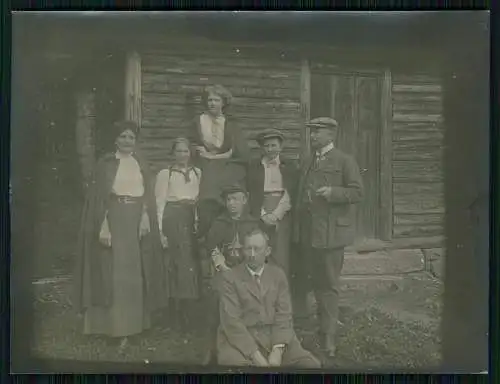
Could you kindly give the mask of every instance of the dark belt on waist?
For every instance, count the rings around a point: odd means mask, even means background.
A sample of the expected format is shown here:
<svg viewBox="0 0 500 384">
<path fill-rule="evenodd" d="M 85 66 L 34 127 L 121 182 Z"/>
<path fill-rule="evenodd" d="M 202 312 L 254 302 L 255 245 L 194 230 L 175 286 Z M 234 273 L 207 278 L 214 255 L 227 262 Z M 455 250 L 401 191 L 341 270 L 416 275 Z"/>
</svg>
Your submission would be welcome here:
<svg viewBox="0 0 500 384">
<path fill-rule="evenodd" d="M 269 192 L 264 192 L 264 196 L 271 196 L 282 197 L 284 195 L 284 191 L 271 191 Z"/>
<path fill-rule="evenodd" d="M 111 200 L 116 201 L 119 203 L 124 204 L 128 204 L 141 203 L 143 200 L 143 196 L 137 197 L 123 195 L 119 195 L 111 194 Z"/>
<path fill-rule="evenodd" d="M 195 205 L 196 203 L 196 201 L 195 200 L 187 199 L 183 199 L 181 200 L 171 201 L 167 201 L 166 204 L 171 205 Z"/>
</svg>

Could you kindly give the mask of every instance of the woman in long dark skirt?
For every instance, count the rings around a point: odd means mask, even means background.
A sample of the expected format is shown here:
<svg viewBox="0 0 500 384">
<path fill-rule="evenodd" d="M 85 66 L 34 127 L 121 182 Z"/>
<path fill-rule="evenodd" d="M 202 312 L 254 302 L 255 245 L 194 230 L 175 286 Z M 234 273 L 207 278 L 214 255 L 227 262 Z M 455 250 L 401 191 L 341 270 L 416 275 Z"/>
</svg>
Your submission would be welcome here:
<svg viewBox="0 0 500 384">
<path fill-rule="evenodd" d="M 98 334 L 121 340 L 120 350 L 126 346 L 130 336 L 137 335 L 150 327 L 150 316 L 152 311 L 161 307 L 161 298 L 165 295 L 161 248 L 156 217 L 156 207 L 148 165 L 135 153 L 137 130 L 137 126 L 132 122 L 125 121 L 114 124 L 116 136 L 116 152 L 105 155 L 98 162 L 87 195 L 82 217 L 82 224 L 79 239 L 75 283 L 76 292 L 75 303 L 76 309 L 83 314 L 83 334 Z"/>
<path fill-rule="evenodd" d="M 199 290 L 198 277 L 199 271 L 195 233 L 196 213 L 196 205 L 202 173 L 200 169 L 190 165 L 190 142 L 184 138 L 179 138 L 174 141 L 172 148 L 176 162 L 171 166 L 160 171 L 157 177 L 155 191 L 161 240 L 165 249 L 164 254 L 166 263 L 166 279 L 169 290 L 170 303 L 169 316 L 177 326 L 189 324 L 193 319 L 195 306 L 199 297 Z"/>
<path fill-rule="evenodd" d="M 205 236 L 210 228 L 213 220 L 224 211 L 224 204 L 220 196 L 224 188 L 237 182 L 242 183 L 245 177 L 247 163 L 249 155 L 248 146 L 237 124 L 227 113 L 232 97 L 229 91 L 221 85 L 213 85 L 205 88 L 201 98 L 205 111 L 194 120 L 193 131 L 195 154 L 194 163 L 202 170 L 203 174 L 201 181 L 198 206 L 199 224 L 198 236 L 201 238 Z"/>
</svg>

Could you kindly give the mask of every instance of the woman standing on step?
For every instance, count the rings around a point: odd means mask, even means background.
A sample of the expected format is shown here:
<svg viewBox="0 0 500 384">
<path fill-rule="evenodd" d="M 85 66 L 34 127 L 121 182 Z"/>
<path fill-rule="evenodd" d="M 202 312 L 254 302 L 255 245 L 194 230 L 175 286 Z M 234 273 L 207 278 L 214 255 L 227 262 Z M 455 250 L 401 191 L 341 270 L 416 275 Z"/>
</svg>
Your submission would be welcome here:
<svg viewBox="0 0 500 384">
<path fill-rule="evenodd" d="M 166 280 L 170 299 L 169 314 L 177 326 L 188 323 L 194 315 L 194 305 L 199 297 L 197 254 L 195 238 L 196 206 L 202 174 L 200 169 L 192 165 L 190 161 L 191 156 L 190 141 L 184 138 L 178 138 L 173 142 L 172 151 L 175 157 L 174 164 L 158 173 L 155 190 L 159 228 L 166 264 Z"/>
<path fill-rule="evenodd" d="M 163 261 L 161 257 L 161 246 L 157 228 L 155 199 L 148 164 L 136 153 L 137 125 L 129 120 L 113 124 L 116 150 L 102 157 L 97 164 L 88 192 L 82 216 L 75 277 L 76 290 L 75 305 L 77 310 L 83 314 L 83 333 L 88 334 L 102 334 L 121 341 L 120 351 L 127 345 L 129 336 L 138 335 L 150 326 L 150 313 L 161 306 L 161 300 L 164 295 Z"/>
</svg>

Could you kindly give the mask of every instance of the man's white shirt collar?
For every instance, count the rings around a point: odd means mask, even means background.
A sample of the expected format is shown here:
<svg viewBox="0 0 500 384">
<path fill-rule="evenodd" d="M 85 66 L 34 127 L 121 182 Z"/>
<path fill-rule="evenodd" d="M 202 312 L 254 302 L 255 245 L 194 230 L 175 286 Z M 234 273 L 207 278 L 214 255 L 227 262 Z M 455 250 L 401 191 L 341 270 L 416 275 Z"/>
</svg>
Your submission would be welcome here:
<svg viewBox="0 0 500 384">
<path fill-rule="evenodd" d="M 332 142 L 322 148 L 320 150 L 316 151 L 316 153 L 318 157 L 322 157 L 324 156 L 333 149 L 334 149 L 334 143 Z"/>
<path fill-rule="evenodd" d="M 260 278 L 263 272 L 264 268 L 264 266 L 263 265 L 259 271 L 254 271 L 247 266 L 249 265 L 246 265 L 246 267 L 249 272 L 252 276 L 258 276 Z"/>
<path fill-rule="evenodd" d="M 264 166 L 269 164 L 270 163 L 275 163 L 278 167 L 280 164 L 280 157 L 278 154 L 274 159 L 270 160 L 269 160 L 264 157 L 262 158 L 261 162 Z"/>
</svg>

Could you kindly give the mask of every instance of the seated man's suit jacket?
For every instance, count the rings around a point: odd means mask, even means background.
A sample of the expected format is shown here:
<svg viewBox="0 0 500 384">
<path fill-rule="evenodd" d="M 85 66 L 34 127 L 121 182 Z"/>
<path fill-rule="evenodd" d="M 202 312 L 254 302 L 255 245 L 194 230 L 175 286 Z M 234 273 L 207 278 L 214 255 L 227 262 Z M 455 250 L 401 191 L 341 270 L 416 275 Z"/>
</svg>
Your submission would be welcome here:
<svg viewBox="0 0 500 384">
<path fill-rule="evenodd" d="M 285 274 L 280 268 L 270 264 L 266 264 L 262 273 L 259 285 L 243 263 L 224 273 L 220 295 L 220 317 L 221 321 L 218 334 L 218 349 L 228 348 L 238 350 L 244 357 L 249 357 L 258 349 L 269 353 L 273 345 L 280 344 L 288 344 L 296 337 L 292 323 L 292 311 L 288 283 Z"/>
</svg>

